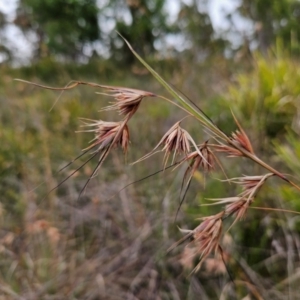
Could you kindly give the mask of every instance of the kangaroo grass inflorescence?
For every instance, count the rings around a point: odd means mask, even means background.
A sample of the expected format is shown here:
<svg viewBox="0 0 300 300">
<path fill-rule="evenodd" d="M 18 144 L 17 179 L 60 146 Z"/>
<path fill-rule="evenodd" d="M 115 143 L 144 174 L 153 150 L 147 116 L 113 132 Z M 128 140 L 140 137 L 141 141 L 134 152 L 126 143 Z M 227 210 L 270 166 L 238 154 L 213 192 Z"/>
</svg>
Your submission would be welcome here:
<svg viewBox="0 0 300 300">
<path fill-rule="evenodd" d="M 89 153 L 93 155 L 87 161 L 97 157 L 98 161 L 80 194 L 84 191 L 91 178 L 95 176 L 114 147 L 121 147 L 125 154 L 128 150 L 129 138 L 129 126 L 130 120 L 138 110 L 143 99 L 147 97 L 155 97 L 167 101 L 181 109 L 189 116 L 198 121 L 205 131 L 209 133 L 211 142 L 207 141 L 197 144 L 192 137 L 182 126 L 182 120 L 174 124 L 164 135 L 153 150 L 135 162 L 136 163 L 148 158 L 158 152 L 164 152 L 163 170 L 168 169 L 167 164 L 171 155 L 172 159 L 171 166 L 178 167 L 187 164 L 182 183 L 180 194 L 181 198 L 179 208 L 184 200 L 191 181 L 196 171 L 208 173 L 217 166 L 223 169 L 215 153 L 221 152 L 230 157 L 241 157 L 249 159 L 269 172 L 265 174 L 253 176 L 244 176 L 223 180 L 242 187 L 242 191 L 238 195 L 208 200 L 214 202 L 206 205 L 225 205 L 224 209 L 217 214 L 199 219 L 200 223 L 194 230 L 180 230 L 186 234 L 182 239 L 169 248 L 170 251 L 180 244 L 185 242 L 194 248 L 193 254 L 201 258 L 193 271 L 195 272 L 199 270 L 204 259 L 213 253 L 223 256 L 222 248 L 220 242 L 223 232 L 223 224 L 225 219 L 233 220 L 228 230 L 245 216 L 254 201 L 259 191 L 269 178 L 276 176 L 300 191 L 300 187 L 293 182 L 283 174 L 260 159 L 255 153 L 249 138 L 235 116 L 233 115 L 237 128 L 230 136 L 225 133 L 197 106 L 189 99 L 178 92 L 147 64 L 134 50 L 129 43 L 125 40 L 129 48 L 136 57 L 170 94 L 174 100 L 146 91 L 121 87 L 102 85 L 89 82 L 74 81 L 63 88 L 54 88 L 18 79 L 17 80 L 47 89 L 62 91 L 70 90 L 80 85 L 84 85 L 101 89 L 100 94 L 112 97 L 115 100 L 101 111 L 116 110 L 123 119 L 118 122 L 108 122 L 101 120 L 82 119 L 83 124 L 81 132 L 94 132 L 94 137 L 78 158 Z M 62 182 L 66 180 L 82 167 L 81 166 Z M 74 162 L 76 158 L 67 166 Z"/>
</svg>

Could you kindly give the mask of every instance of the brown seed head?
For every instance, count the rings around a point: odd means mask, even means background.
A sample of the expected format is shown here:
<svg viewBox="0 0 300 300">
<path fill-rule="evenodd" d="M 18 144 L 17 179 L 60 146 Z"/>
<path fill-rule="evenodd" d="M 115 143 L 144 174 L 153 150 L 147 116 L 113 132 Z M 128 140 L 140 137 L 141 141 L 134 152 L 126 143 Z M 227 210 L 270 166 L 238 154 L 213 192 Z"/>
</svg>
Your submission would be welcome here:
<svg viewBox="0 0 300 300">
<path fill-rule="evenodd" d="M 182 154 L 182 153 L 186 155 L 189 153 L 190 149 L 190 142 L 192 139 L 188 132 L 180 127 L 180 122 L 177 122 L 169 129 L 161 139 L 154 149 L 149 153 L 140 159 L 135 162 L 136 163 L 141 161 L 153 155 L 158 148 L 163 145 L 163 149 L 162 150 L 160 150 L 165 152 L 164 161 L 164 166 L 165 166 L 172 151 L 173 153 L 174 151 L 173 160 L 173 162 L 177 154 Z"/>
<path fill-rule="evenodd" d="M 243 218 L 247 210 L 254 200 L 255 197 L 261 187 L 265 182 L 268 178 L 274 175 L 273 173 L 268 173 L 264 175 L 254 176 L 246 176 L 234 178 L 227 180 L 228 181 L 242 186 L 243 190 L 238 196 L 225 198 L 209 199 L 217 202 L 214 204 L 226 204 L 225 211 L 225 215 L 231 215 L 235 214 L 236 218 L 233 224 L 242 218 Z"/>
<path fill-rule="evenodd" d="M 178 122 L 172 126 L 169 130 L 163 137 L 159 143 L 158 145 L 164 144 L 163 151 L 165 151 L 167 155 L 168 157 L 170 153 L 174 151 L 174 155 L 183 153 L 187 155 L 190 150 L 189 136 L 185 130 L 181 128 L 180 123 L 181 122 Z"/>
<path fill-rule="evenodd" d="M 244 148 L 247 151 L 254 155 L 254 153 L 253 148 L 249 139 L 246 133 L 243 129 L 236 117 L 235 117 L 233 113 L 233 117 L 238 127 L 238 131 L 237 129 L 236 132 L 232 133 L 232 135 L 231 140 L 233 145 L 236 146 Z"/>
<path fill-rule="evenodd" d="M 233 202 L 225 206 L 225 214 L 227 215 L 231 215 L 236 214 L 236 217 L 235 222 L 243 218 L 247 210 L 253 201 L 254 200 L 253 198 L 247 199 L 241 197 L 238 201 Z"/>
<path fill-rule="evenodd" d="M 193 235 L 195 244 L 197 251 L 200 256 L 200 261 L 194 270 L 196 272 L 199 270 L 203 261 L 209 254 L 218 250 L 220 238 L 222 231 L 222 218 L 224 211 L 216 215 L 203 218 L 203 222 L 199 226 L 194 229 L 194 233 Z"/>
<path fill-rule="evenodd" d="M 199 146 L 197 151 L 194 151 L 190 153 L 185 157 L 181 163 L 185 162 L 185 161 L 189 162 L 189 165 L 187 170 L 185 176 L 190 172 L 192 174 L 190 174 L 192 177 L 198 168 L 208 172 L 212 170 L 213 170 L 215 163 L 215 157 L 213 153 L 209 147 L 208 146 L 206 141 L 205 143 Z"/>
<path fill-rule="evenodd" d="M 232 214 L 236 214 L 235 222 L 243 218 L 247 210 L 254 200 L 254 198 L 258 192 L 260 188 L 269 177 L 274 175 L 273 173 L 269 173 L 261 176 L 246 176 L 242 177 L 234 178 L 230 181 L 241 185 L 243 188 L 243 192 L 239 194 L 239 200 L 232 203 L 226 206 L 225 210 L 226 214 L 230 215 Z"/>
<path fill-rule="evenodd" d="M 232 139 L 233 143 L 238 145 L 246 150 L 252 154 L 254 154 L 254 152 L 252 146 L 248 137 L 244 131 L 242 130 L 236 130 L 236 132 L 232 133 Z"/>
<path fill-rule="evenodd" d="M 85 132 L 95 132 L 95 138 L 91 142 L 92 144 L 84 150 L 87 150 L 98 146 L 95 151 L 100 151 L 110 146 L 119 130 L 123 127 L 120 135 L 119 133 L 118 139 L 115 141 L 114 146 L 120 145 L 126 154 L 128 148 L 129 140 L 129 130 L 127 125 L 122 122 L 107 122 L 100 120 L 101 121 L 91 120 L 86 120 L 85 125 L 93 128 L 89 130 L 85 130 Z"/>
<path fill-rule="evenodd" d="M 115 98 L 116 102 L 109 106 L 105 107 L 102 111 L 106 110 L 118 110 L 121 115 L 123 115 L 128 116 L 128 115 L 132 116 L 137 110 L 143 98 L 148 97 L 155 97 L 156 95 L 152 93 L 145 91 L 127 88 L 119 87 L 111 87 L 107 86 L 106 88 L 110 91 L 109 95 Z"/>
<path fill-rule="evenodd" d="M 229 179 L 228 181 L 235 183 L 242 186 L 243 188 L 243 192 L 239 195 L 243 198 L 252 198 L 256 195 L 260 188 L 265 182 L 268 178 L 274 175 L 273 173 L 268 173 L 264 175 L 252 176 L 246 176 Z"/>
<path fill-rule="evenodd" d="M 189 133 L 180 126 L 181 120 L 172 126 L 164 135 L 159 142 L 152 151 L 136 161 L 135 163 L 139 162 L 149 157 L 158 152 L 162 151 L 166 152 L 165 153 L 163 161 L 164 163 L 164 167 L 166 166 L 169 156 L 173 151 L 173 156 L 172 163 L 173 163 L 177 154 L 183 154 L 187 156 L 190 150 L 190 143 L 192 143 L 195 147 L 196 145 Z M 163 145 L 163 149 L 161 150 L 156 149 Z"/>
<path fill-rule="evenodd" d="M 222 231 L 222 219 L 224 212 L 219 213 L 219 214 L 207 217 L 202 218 L 202 223 L 193 230 L 180 230 L 188 233 L 185 237 L 175 244 L 175 246 L 188 239 L 192 237 L 194 240 L 190 243 L 194 243 L 195 251 L 194 255 L 200 255 L 200 261 L 192 272 L 197 272 L 201 267 L 203 261 L 213 252 L 217 252 L 220 248 L 219 243 Z M 175 247 L 173 246 L 171 249 Z"/>
<path fill-rule="evenodd" d="M 209 171 L 213 170 L 215 162 L 215 157 L 213 154 L 213 153 L 209 147 L 208 146 L 206 141 L 205 143 L 200 146 L 199 149 L 199 150 L 202 155 L 201 157 L 198 151 L 198 159 L 201 159 L 201 162 L 199 166 L 205 171 L 209 172 Z"/>
</svg>

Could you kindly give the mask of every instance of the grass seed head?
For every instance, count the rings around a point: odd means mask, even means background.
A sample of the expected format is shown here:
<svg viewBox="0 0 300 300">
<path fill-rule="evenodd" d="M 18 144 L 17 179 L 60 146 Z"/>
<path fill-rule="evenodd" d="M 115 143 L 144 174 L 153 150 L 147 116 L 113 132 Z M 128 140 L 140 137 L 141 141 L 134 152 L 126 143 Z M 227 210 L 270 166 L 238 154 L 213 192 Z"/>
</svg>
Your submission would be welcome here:
<svg viewBox="0 0 300 300">
<path fill-rule="evenodd" d="M 208 148 L 207 142 L 198 147 L 198 151 L 194 151 L 190 153 L 185 157 L 181 163 L 185 162 L 189 162 L 189 165 L 185 173 L 185 178 L 189 172 L 191 177 L 192 176 L 193 176 L 197 169 L 201 169 L 207 172 L 209 172 L 214 169 L 215 161 L 215 157 L 213 153 L 209 147 Z"/>
<path fill-rule="evenodd" d="M 237 215 L 233 224 L 234 224 L 245 216 L 247 210 L 254 200 L 255 197 L 259 190 L 268 178 L 274 175 L 273 173 L 268 173 L 264 175 L 252 176 L 247 176 L 232 178 L 226 181 L 238 184 L 238 185 L 242 186 L 243 190 L 240 194 L 234 197 L 211 199 L 210 200 L 216 201 L 215 204 L 226 204 L 225 210 L 225 214 L 229 216 L 230 215 Z"/>
<path fill-rule="evenodd" d="M 185 153 L 183 154 L 188 154 L 190 150 L 190 146 L 189 137 L 187 133 L 184 129 L 181 128 L 180 123 L 180 122 L 175 123 L 164 136 L 159 143 L 160 144 L 164 144 L 163 151 L 165 151 L 167 155 L 174 151 L 174 154 L 180 154 Z"/>
<path fill-rule="evenodd" d="M 243 129 L 241 125 L 238 120 L 233 113 L 232 113 L 234 120 L 238 127 L 238 131 L 237 129 L 236 132 L 232 133 L 232 135 L 231 139 L 233 143 L 233 145 L 238 145 L 238 146 L 243 148 L 247 151 L 254 155 L 254 151 L 249 138 L 248 137 L 246 133 Z"/>
<path fill-rule="evenodd" d="M 243 192 L 239 195 L 243 198 L 251 198 L 255 197 L 255 196 L 259 190 L 268 178 L 274 175 L 273 173 L 268 173 L 264 175 L 252 176 L 246 176 L 229 179 L 230 182 L 235 183 L 242 186 L 243 188 Z"/>
<path fill-rule="evenodd" d="M 193 240 L 186 247 L 190 247 L 193 242 L 195 251 L 191 254 L 195 256 L 197 255 L 201 257 L 199 262 L 192 272 L 196 272 L 200 269 L 203 262 L 212 252 L 218 252 L 219 249 L 221 249 L 219 244 L 222 231 L 222 218 L 225 212 L 223 211 L 215 215 L 202 218 L 202 222 L 193 230 L 180 230 L 185 233 L 186 231 L 187 235 L 169 249 L 172 249 L 181 243 L 185 241 L 190 238 Z"/>
<path fill-rule="evenodd" d="M 133 163 L 137 163 L 150 157 L 154 154 L 161 151 L 165 152 L 163 163 L 165 168 L 169 158 L 173 151 L 173 155 L 172 164 L 173 164 L 175 159 L 178 154 L 183 154 L 187 157 L 190 150 L 190 143 L 196 145 L 189 133 L 180 126 L 181 120 L 172 126 L 164 135 L 159 142 L 152 151 Z M 164 147 L 160 150 L 157 149 L 162 146 Z"/>
<path fill-rule="evenodd" d="M 127 124 L 124 125 L 123 122 L 107 122 L 100 120 L 99 121 L 93 120 L 84 120 L 86 121 L 84 126 L 88 126 L 92 128 L 89 130 L 85 130 L 84 132 L 95 132 L 95 138 L 90 141 L 91 145 L 83 150 L 87 150 L 98 146 L 95 151 L 100 151 L 110 146 L 119 130 L 123 127 L 122 131 L 118 138 L 114 143 L 114 146 L 120 145 L 123 150 L 126 153 L 128 149 L 129 141 L 129 130 Z"/>
<path fill-rule="evenodd" d="M 236 216 L 234 223 L 238 221 L 239 220 L 243 219 L 247 211 L 247 210 L 253 201 L 254 200 L 253 198 L 247 199 L 240 197 L 238 200 L 227 205 L 226 204 L 225 210 L 225 214 L 227 215 L 231 215 L 235 214 Z"/>
<path fill-rule="evenodd" d="M 219 248 L 219 243 L 222 232 L 222 219 L 224 212 L 219 213 L 219 214 L 203 218 L 203 222 L 199 226 L 194 229 L 193 234 L 194 241 L 196 248 L 197 254 L 200 255 L 200 261 L 195 268 L 193 272 L 197 272 L 201 267 L 203 261 L 207 256 L 213 252 L 217 252 Z"/>
<path fill-rule="evenodd" d="M 155 97 L 156 95 L 152 93 L 145 91 L 127 88 L 119 87 L 107 87 L 107 88 L 110 92 L 109 96 L 112 96 L 115 100 L 115 101 L 112 105 L 105 107 L 102 111 L 114 110 L 118 110 L 121 115 L 129 116 L 131 117 L 137 110 L 143 98 L 148 97 Z"/>
<path fill-rule="evenodd" d="M 254 154 L 253 148 L 250 141 L 248 137 L 244 131 L 236 130 L 236 132 L 232 133 L 232 141 L 236 144 L 243 148 L 252 154 Z"/>
</svg>

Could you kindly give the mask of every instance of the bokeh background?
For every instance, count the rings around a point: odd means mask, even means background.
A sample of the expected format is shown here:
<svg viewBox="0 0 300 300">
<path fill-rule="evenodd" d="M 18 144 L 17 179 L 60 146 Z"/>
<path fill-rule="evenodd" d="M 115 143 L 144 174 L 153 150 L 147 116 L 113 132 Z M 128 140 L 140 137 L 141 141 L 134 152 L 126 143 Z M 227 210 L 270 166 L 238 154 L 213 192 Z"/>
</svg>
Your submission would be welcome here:
<svg viewBox="0 0 300 300">
<path fill-rule="evenodd" d="M 167 249 L 183 236 L 177 228 L 194 229 L 199 223 L 198 218 L 218 212 L 222 207 L 199 206 L 209 198 L 229 197 L 239 193 L 237 187 L 220 181 L 225 175 L 217 168 L 211 175 L 196 171 L 184 203 L 176 220 L 175 216 L 180 200 L 180 190 L 184 169 L 168 170 L 121 190 L 125 186 L 162 169 L 163 153 L 134 165 L 130 164 L 152 150 L 166 131 L 185 114 L 175 107 L 159 99 L 145 99 L 130 124 L 131 142 L 127 158 L 117 148 L 111 153 L 96 177 L 92 179 L 83 195 L 77 198 L 97 162 L 91 161 L 65 182 L 58 185 L 89 157 L 82 157 L 62 171 L 57 171 L 78 156 L 92 138 L 94 134 L 75 132 L 82 130 L 80 118 L 114 121 L 121 119 L 116 112 L 99 112 L 111 99 L 95 93 L 100 90 L 82 86 L 62 94 L 52 110 L 59 93 L 12 80 L 18 78 L 46 85 L 62 87 L 72 80 L 78 80 L 143 89 L 167 96 L 166 92 L 135 58 L 115 31 L 120 32 L 157 72 L 196 103 L 229 135 L 236 128 L 231 113 L 232 109 L 252 141 L 257 154 L 280 171 L 291 175 L 299 183 L 300 159 L 300 61 L 300 0 L 185 1 L 181 0 L 115 0 L 107 1 L 85 0 L 0 0 L 0 221 L 0 299 L 154 299 L 299 299 L 300 261 L 300 222 L 297 213 L 249 209 L 245 218 L 226 233 L 222 242 L 226 266 L 220 258 L 210 256 L 197 274 L 189 275 L 196 263 L 188 249 L 180 246 L 168 254 Z M 255 200 L 256 206 L 300 211 L 300 193 L 276 178 L 268 181 Z M 219 156 L 228 177 L 265 174 L 265 170 L 244 159 L 230 159 Z M 182 123 L 199 144 L 209 138 L 196 121 L 189 118 Z"/>
</svg>

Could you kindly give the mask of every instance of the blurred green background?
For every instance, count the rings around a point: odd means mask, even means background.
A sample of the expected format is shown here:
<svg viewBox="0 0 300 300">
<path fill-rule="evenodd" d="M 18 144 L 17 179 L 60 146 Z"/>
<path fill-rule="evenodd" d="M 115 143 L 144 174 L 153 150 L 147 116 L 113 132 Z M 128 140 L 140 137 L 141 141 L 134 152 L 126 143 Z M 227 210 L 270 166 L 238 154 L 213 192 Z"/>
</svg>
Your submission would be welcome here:
<svg viewBox="0 0 300 300">
<path fill-rule="evenodd" d="M 276 299 L 299 299 L 300 261 L 300 226 L 299 215 L 277 211 L 249 209 L 245 218 L 224 235 L 222 242 L 226 265 L 219 258 L 209 257 L 198 274 L 188 276 L 195 265 L 188 248 L 181 246 L 167 254 L 167 249 L 183 236 L 177 228 L 194 229 L 200 222 L 194 219 L 216 213 L 223 208 L 202 206 L 206 199 L 234 196 L 240 192 L 235 186 L 219 181 L 225 176 L 218 168 L 210 174 L 196 173 L 177 219 L 175 215 L 180 201 L 180 187 L 185 169 L 168 170 L 119 191 L 122 187 L 162 169 L 163 153 L 134 165 L 130 164 L 152 150 L 167 130 L 185 115 L 174 106 L 159 99 L 144 99 L 140 108 L 129 124 L 131 142 L 127 158 L 117 149 L 113 150 L 97 175 L 89 184 L 84 194 L 78 200 L 78 195 L 96 164 L 93 160 L 56 189 L 50 191 L 88 159 L 88 155 L 79 159 L 62 171 L 57 171 L 77 157 L 93 137 L 93 133 L 80 133 L 83 118 L 117 121 L 122 118 L 115 112 L 98 112 L 111 101 L 108 97 L 96 94 L 99 90 L 84 85 L 61 94 L 12 80 L 18 78 L 50 86 L 62 87 L 72 80 L 77 80 L 142 89 L 166 96 L 166 92 L 137 61 L 115 32 L 120 32 L 146 61 L 165 79 L 195 102 L 228 134 L 236 129 L 230 109 L 234 112 L 253 143 L 256 154 L 281 172 L 289 174 L 299 184 L 300 130 L 300 2 L 293 0 L 271 1 L 267 0 L 215 1 L 115 0 L 111 1 L 79 0 L 18 0 L 9 12 L 4 3 L 0 12 L 0 196 L 0 299 Z M 300 212 L 299 192 L 278 179 L 271 178 L 257 196 L 255 206 L 288 209 Z M 218 155 L 229 178 L 244 175 L 261 175 L 267 172 L 246 159 L 231 159 Z M 197 122 L 188 117 L 182 124 L 199 144 L 208 139 L 208 135 Z M 22 36 L 23 43 L 13 46 L 15 32 Z M 25 44 L 30 51 L 23 55 Z"/>
</svg>

